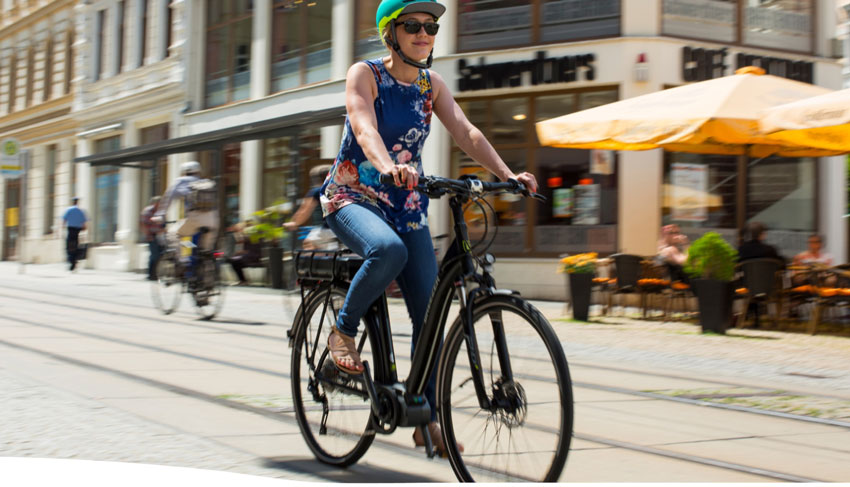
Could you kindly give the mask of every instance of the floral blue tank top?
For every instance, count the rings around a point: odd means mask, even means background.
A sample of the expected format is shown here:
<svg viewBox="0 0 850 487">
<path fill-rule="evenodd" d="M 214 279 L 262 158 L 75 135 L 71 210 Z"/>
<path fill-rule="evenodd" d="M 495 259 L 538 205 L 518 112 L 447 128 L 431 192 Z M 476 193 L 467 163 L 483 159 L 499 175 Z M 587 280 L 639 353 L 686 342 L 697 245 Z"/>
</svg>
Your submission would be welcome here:
<svg viewBox="0 0 850 487">
<path fill-rule="evenodd" d="M 416 192 L 378 182 L 380 174 L 367 159 L 354 135 L 348 118 L 346 118 L 340 152 L 321 189 L 321 204 L 325 217 L 351 203 L 364 203 L 373 205 L 380 209 L 386 219 L 400 234 L 428 227 L 427 216 L 428 198 Z M 418 79 L 410 85 L 399 82 L 390 75 L 381 59 L 365 61 L 372 71 L 376 81 L 378 93 L 374 103 L 378 129 L 390 156 L 396 164 L 407 164 L 414 167 L 423 175 L 421 156 L 423 145 L 429 133 L 432 113 L 432 90 L 429 71 L 420 69 Z"/>
</svg>

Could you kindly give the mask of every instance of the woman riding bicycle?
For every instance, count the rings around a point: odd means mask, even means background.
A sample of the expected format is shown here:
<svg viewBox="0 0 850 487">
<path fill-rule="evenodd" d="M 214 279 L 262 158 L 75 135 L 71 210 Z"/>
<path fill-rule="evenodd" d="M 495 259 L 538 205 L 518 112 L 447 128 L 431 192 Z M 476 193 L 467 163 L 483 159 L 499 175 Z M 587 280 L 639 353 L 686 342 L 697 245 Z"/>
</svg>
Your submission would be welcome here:
<svg viewBox="0 0 850 487">
<path fill-rule="evenodd" d="M 354 277 L 327 345 L 337 367 L 350 374 L 360 374 L 364 370 L 354 341 L 361 317 L 395 278 L 402 291 L 413 326 L 412 342 L 415 347 L 438 270 L 427 220 L 428 199 L 412 189 L 423 173 L 421 151 L 430 129 L 431 115 L 436 114 L 458 144 L 468 155 L 503 181 L 517 179 L 533 192 L 538 188 L 535 177 L 529 173 L 514 174 L 479 130 L 470 123 L 454 99 L 442 77 L 429 70 L 439 18 L 446 8 L 434 0 L 383 0 L 377 8 L 376 22 L 379 33 L 389 52 L 382 58 L 355 63 L 346 75 L 346 99 L 347 117 L 340 151 L 321 189 L 321 204 L 327 223 L 341 241 L 365 260 Z M 435 377 L 433 373 L 425 392 L 432 409 L 428 428 L 439 454 L 445 452 L 436 418 Z M 380 184 L 380 174 L 392 175 L 395 185 Z M 424 445 L 423 433 L 417 429 L 413 436 L 417 445 Z"/>
</svg>

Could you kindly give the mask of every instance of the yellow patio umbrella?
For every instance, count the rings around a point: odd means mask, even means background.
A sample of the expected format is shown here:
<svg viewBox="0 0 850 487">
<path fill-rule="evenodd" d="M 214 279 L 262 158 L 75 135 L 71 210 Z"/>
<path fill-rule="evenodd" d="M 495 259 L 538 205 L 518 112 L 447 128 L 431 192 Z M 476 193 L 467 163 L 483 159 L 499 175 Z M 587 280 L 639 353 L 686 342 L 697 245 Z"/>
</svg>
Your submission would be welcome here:
<svg viewBox="0 0 850 487">
<path fill-rule="evenodd" d="M 767 134 L 766 138 L 785 144 L 803 145 L 842 152 L 850 152 L 850 88 L 785 104 L 765 110 L 760 129 Z"/>
<path fill-rule="evenodd" d="M 774 154 L 789 157 L 811 157 L 833 155 L 834 151 L 795 145 L 789 142 L 767 139 L 760 131 L 759 118 L 767 108 L 831 92 L 826 88 L 765 74 L 761 68 L 749 67 L 740 69 L 733 75 L 682 86 L 627 99 L 536 123 L 538 137 L 543 145 L 568 148 L 621 150 L 644 150 L 660 148 L 670 151 L 764 157 Z"/>
</svg>

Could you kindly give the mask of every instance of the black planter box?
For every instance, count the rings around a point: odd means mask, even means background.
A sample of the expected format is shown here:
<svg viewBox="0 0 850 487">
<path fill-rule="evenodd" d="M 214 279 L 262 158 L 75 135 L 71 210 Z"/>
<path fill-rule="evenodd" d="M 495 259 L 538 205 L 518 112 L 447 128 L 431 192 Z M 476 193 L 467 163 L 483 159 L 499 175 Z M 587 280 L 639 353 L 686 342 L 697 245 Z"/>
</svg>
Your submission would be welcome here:
<svg viewBox="0 0 850 487">
<path fill-rule="evenodd" d="M 698 300 L 699 312 L 699 320 L 703 333 L 709 331 L 724 335 L 731 322 L 732 314 L 732 305 L 734 297 L 734 290 L 731 282 L 708 279 L 692 279 L 691 282 Z"/>
<path fill-rule="evenodd" d="M 580 321 L 588 321 L 589 309 L 591 296 L 593 273 L 568 273 L 569 280 L 573 318 Z"/>
<path fill-rule="evenodd" d="M 270 275 L 271 286 L 275 289 L 283 289 L 284 278 L 283 277 L 283 249 L 279 247 L 268 247 L 268 254 L 269 258 L 268 263 L 268 271 Z"/>
</svg>

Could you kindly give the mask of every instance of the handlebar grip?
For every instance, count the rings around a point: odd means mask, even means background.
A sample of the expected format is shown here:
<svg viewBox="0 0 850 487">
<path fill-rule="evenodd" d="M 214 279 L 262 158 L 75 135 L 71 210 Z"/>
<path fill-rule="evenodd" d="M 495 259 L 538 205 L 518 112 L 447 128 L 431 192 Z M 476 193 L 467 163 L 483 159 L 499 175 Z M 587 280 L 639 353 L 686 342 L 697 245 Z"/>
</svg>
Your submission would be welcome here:
<svg viewBox="0 0 850 487">
<path fill-rule="evenodd" d="M 379 181 L 381 184 L 390 185 L 394 185 L 394 180 L 393 176 L 389 174 L 385 174 L 381 173 L 379 177 Z"/>
</svg>

